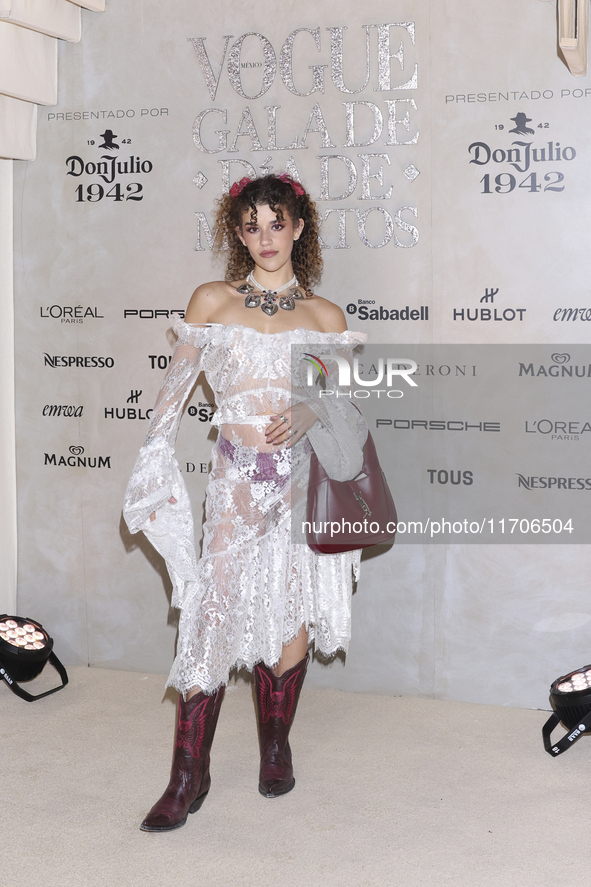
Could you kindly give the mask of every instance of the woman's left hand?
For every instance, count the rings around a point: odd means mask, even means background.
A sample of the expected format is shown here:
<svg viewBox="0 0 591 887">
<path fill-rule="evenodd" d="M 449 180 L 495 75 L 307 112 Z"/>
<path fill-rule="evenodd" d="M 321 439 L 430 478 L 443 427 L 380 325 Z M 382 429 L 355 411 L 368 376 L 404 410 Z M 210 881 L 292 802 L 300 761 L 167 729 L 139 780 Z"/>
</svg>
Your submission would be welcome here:
<svg viewBox="0 0 591 887">
<path fill-rule="evenodd" d="M 313 410 L 304 403 L 299 403 L 284 410 L 279 416 L 275 415 L 271 416 L 271 421 L 265 430 L 267 442 L 276 445 L 285 444 L 287 449 L 300 440 L 318 419 Z"/>
</svg>

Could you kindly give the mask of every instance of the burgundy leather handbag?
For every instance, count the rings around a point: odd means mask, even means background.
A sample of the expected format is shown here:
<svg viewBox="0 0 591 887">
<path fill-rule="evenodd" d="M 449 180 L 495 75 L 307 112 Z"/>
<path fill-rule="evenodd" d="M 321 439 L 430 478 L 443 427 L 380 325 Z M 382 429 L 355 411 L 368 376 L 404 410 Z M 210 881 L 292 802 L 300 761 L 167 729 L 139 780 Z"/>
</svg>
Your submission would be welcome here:
<svg viewBox="0 0 591 887">
<path fill-rule="evenodd" d="M 359 549 L 390 541 L 395 537 L 396 511 L 391 493 L 379 462 L 372 437 L 369 432 L 364 448 L 363 470 L 351 481 L 337 481 L 329 478 L 313 450 L 311 456 L 307 503 L 307 517 L 306 536 L 308 545 L 315 553 L 330 554 Z"/>
</svg>

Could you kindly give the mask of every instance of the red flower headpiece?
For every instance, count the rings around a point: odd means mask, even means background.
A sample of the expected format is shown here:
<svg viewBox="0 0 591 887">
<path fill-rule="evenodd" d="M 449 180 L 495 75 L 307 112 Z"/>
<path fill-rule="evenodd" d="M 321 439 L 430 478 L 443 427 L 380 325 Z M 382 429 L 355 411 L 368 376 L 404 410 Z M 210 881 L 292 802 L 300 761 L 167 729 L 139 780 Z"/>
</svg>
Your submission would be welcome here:
<svg viewBox="0 0 591 887">
<path fill-rule="evenodd" d="M 251 183 L 252 179 L 248 177 L 244 177 L 239 181 L 232 185 L 229 192 L 230 196 L 234 199 L 239 196 L 242 191 L 247 185 Z"/>
<path fill-rule="evenodd" d="M 303 196 L 305 191 L 302 185 L 294 180 L 288 175 L 288 174 L 284 173 L 274 177 L 286 184 L 290 185 L 297 196 Z M 246 186 L 254 180 L 248 177 L 243 177 L 242 179 L 232 185 L 229 192 L 230 196 L 234 199 L 238 197 Z"/>
<path fill-rule="evenodd" d="M 298 197 L 304 195 L 305 191 L 301 183 L 294 181 L 288 174 L 284 173 L 275 177 L 285 183 L 290 185 Z"/>
</svg>

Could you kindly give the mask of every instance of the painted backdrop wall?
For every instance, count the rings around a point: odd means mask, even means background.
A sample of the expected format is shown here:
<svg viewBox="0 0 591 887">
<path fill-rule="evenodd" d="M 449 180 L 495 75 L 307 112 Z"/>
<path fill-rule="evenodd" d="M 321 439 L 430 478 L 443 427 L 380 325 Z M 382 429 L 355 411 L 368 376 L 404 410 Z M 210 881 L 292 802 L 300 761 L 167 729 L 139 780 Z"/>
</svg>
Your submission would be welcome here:
<svg viewBox="0 0 591 887">
<path fill-rule="evenodd" d="M 93 19 L 84 42 L 62 55 L 59 104 L 39 113 L 39 160 L 18 165 L 15 182 L 16 320 L 19 530 L 19 611 L 44 621 L 64 662 L 167 673 L 174 650 L 177 613 L 169 608 L 169 584 L 162 563 L 141 538 L 129 536 L 121 520 L 121 499 L 173 346 L 170 319 L 181 315 L 196 284 L 223 274 L 212 251 L 214 199 L 245 174 L 286 170 L 306 183 L 322 210 L 325 274 L 320 291 L 348 311 L 350 329 L 363 329 L 374 343 L 548 344 L 545 365 L 561 369 L 572 343 L 589 344 L 589 118 L 591 79 L 574 79 L 556 54 L 556 11 L 552 3 L 499 1 L 468 6 L 465 0 L 374 0 L 363 7 L 346 0 L 333 10 L 305 0 L 252 8 L 231 1 L 213 6 L 177 0 L 173 12 L 153 0 L 111 0 L 106 15 Z M 411 545 L 399 540 L 392 549 L 366 557 L 354 602 L 354 635 L 346 665 L 313 666 L 311 682 L 345 688 L 544 707 L 551 679 L 589 660 L 589 544 Z M 585 427 L 589 378 L 558 375 L 566 407 L 549 415 L 511 415 L 511 387 L 506 386 L 509 417 L 521 431 L 526 420 L 576 423 L 576 433 L 547 435 L 545 464 L 505 466 L 509 475 L 569 477 L 571 460 L 589 452 Z M 482 429 L 474 431 L 470 464 L 459 464 L 453 431 L 446 428 L 430 441 L 432 463 L 413 456 L 417 442 L 404 429 L 375 432 L 376 440 L 421 499 L 440 472 L 478 470 Z M 187 409 L 176 449 L 200 524 L 211 444 L 211 392 L 199 384 Z M 480 424 L 494 421 L 475 381 L 461 415 L 424 417 Z M 580 503 L 589 486 L 564 488 L 564 500 Z M 537 488 L 543 518 L 545 492 Z"/>
</svg>

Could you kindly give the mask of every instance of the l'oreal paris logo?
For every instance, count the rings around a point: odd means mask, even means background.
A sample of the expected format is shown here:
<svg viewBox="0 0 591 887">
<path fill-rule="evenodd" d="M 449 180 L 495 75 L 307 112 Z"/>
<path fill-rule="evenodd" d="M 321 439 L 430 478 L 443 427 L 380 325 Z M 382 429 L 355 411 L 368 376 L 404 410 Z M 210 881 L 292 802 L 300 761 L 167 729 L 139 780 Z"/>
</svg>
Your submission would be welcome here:
<svg viewBox="0 0 591 887">
<path fill-rule="evenodd" d="M 98 313 L 98 308 L 89 306 L 85 307 L 81 305 L 75 306 L 67 306 L 54 305 L 50 306 L 40 307 L 40 316 L 43 318 L 61 319 L 61 323 L 82 323 L 86 317 L 101 318 L 102 320 L 105 316 Z"/>
<path fill-rule="evenodd" d="M 359 372 L 359 358 L 355 357 L 353 361 L 353 378 L 355 383 L 364 387 L 374 387 L 383 383 L 385 377 L 387 387 L 393 386 L 393 377 L 401 377 L 412 387 L 418 387 L 417 383 L 410 377 L 418 370 L 418 365 L 414 360 L 405 358 L 379 358 L 377 362 L 376 377 L 370 380 L 361 378 Z M 335 361 L 338 368 L 338 387 L 349 387 L 351 383 L 351 365 L 347 359 L 339 355 L 330 355 L 325 357 L 325 361 Z M 307 386 L 314 386 L 314 366 L 323 376 L 328 377 L 328 372 L 324 363 L 314 355 L 306 353 L 304 359 L 309 361 L 307 377 Z"/>
</svg>

